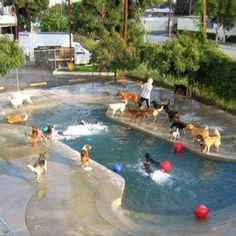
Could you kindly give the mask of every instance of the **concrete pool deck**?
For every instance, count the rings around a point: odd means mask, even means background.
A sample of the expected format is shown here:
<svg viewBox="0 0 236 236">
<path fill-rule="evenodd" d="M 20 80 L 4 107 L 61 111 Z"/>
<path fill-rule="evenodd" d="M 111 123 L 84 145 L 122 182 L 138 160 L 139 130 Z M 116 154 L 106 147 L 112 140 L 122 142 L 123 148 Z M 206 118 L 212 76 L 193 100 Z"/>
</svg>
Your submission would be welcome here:
<svg viewBox="0 0 236 236">
<path fill-rule="evenodd" d="M 0 152 L 1 160 L 0 173 L 1 193 L 0 198 L 1 206 L 0 215 L 2 220 L 9 227 L 8 230 L 1 225 L 0 230 L 0 235 L 23 235 L 21 236 L 33 235 L 126 235 L 125 231 L 129 231 L 132 227 L 130 220 L 123 218 L 123 220 L 117 217 L 114 213 L 121 203 L 121 199 L 125 183 L 123 178 L 92 160 L 91 161 L 92 170 L 88 172 L 81 167 L 78 159 L 78 153 L 60 142 L 53 140 L 50 148 L 40 145 L 36 148 L 32 148 L 30 144 L 25 140 L 24 133 L 31 131 L 31 128 L 23 126 L 0 125 L 0 129 L 1 133 L 0 138 L 1 148 Z M 27 165 L 32 164 L 36 161 L 41 151 L 48 151 L 48 171 L 45 177 L 42 177 L 39 185 L 35 182 L 33 173 L 29 171 Z"/>
</svg>

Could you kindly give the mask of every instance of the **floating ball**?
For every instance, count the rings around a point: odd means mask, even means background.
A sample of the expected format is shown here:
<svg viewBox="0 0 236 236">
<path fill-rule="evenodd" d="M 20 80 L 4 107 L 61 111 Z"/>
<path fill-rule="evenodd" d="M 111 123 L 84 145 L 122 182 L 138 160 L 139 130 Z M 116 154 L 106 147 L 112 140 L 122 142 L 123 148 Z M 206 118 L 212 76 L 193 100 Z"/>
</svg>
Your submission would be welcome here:
<svg viewBox="0 0 236 236">
<path fill-rule="evenodd" d="M 205 219 L 208 215 L 208 208 L 204 205 L 199 205 L 195 207 L 194 212 L 196 218 L 201 219 Z"/>
<path fill-rule="evenodd" d="M 170 172 L 172 168 L 172 166 L 170 162 L 165 160 L 166 161 L 162 161 L 160 164 L 160 169 L 164 172 Z"/>
<path fill-rule="evenodd" d="M 86 140 L 88 141 L 92 141 L 92 137 L 87 137 Z"/>
<path fill-rule="evenodd" d="M 175 143 L 173 144 L 173 148 L 174 152 L 178 153 L 182 153 L 183 152 L 183 148 L 184 148 L 182 143 L 176 142 L 178 143 Z"/>
<path fill-rule="evenodd" d="M 114 164 L 113 169 L 114 172 L 118 174 L 120 174 L 122 169 L 122 167 L 118 164 Z"/>
<path fill-rule="evenodd" d="M 42 130 L 44 131 L 42 132 L 47 132 L 49 128 L 48 126 L 44 126 Z"/>
</svg>

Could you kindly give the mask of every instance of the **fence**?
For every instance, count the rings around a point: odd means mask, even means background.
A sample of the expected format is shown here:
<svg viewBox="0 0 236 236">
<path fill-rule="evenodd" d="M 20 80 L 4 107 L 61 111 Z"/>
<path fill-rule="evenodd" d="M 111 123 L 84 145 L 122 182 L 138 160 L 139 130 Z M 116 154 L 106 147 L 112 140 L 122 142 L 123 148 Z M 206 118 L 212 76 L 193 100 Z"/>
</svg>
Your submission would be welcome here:
<svg viewBox="0 0 236 236">
<path fill-rule="evenodd" d="M 55 48 L 49 47 L 39 47 L 36 49 L 34 49 L 34 53 L 35 63 L 40 66 L 47 67 L 48 67 L 54 70 L 58 68 L 64 67 L 68 66 L 67 65 L 70 61 L 70 48 L 62 47 L 53 47 Z M 73 48 L 72 50 L 72 55 L 74 55 Z M 72 57 L 72 62 L 74 59 L 74 57 Z"/>
</svg>

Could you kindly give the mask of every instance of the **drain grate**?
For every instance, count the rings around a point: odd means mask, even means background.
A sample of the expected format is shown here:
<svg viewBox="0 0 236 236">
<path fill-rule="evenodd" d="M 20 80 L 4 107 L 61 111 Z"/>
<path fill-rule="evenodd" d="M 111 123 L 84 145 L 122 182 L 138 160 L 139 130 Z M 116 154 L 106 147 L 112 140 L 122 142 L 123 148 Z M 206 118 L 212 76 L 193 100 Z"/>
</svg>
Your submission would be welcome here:
<svg viewBox="0 0 236 236">
<path fill-rule="evenodd" d="M 5 236 L 17 236 L 16 232 L 15 234 L 14 232 L 2 218 L 0 216 L 0 235 Z"/>
</svg>

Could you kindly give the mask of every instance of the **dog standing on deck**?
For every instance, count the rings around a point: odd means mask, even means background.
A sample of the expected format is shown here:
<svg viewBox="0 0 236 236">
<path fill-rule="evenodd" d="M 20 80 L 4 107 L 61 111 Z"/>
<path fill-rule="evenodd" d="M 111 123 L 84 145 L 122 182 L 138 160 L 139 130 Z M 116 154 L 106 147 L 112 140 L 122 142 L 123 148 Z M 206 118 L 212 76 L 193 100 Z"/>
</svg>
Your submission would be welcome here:
<svg viewBox="0 0 236 236">
<path fill-rule="evenodd" d="M 32 165 L 28 165 L 28 166 L 31 170 L 31 171 L 35 173 L 35 177 L 37 182 L 39 183 L 39 179 L 41 175 L 41 174 L 45 174 L 47 171 L 47 167 L 46 152 L 42 153 L 40 153 L 39 156 L 38 160 L 35 162 L 33 166 Z"/>
<path fill-rule="evenodd" d="M 179 139 L 180 137 L 179 128 L 178 128 L 174 131 L 171 130 L 170 132 L 171 136 L 170 139 L 171 141 L 175 141 Z"/>
<path fill-rule="evenodd" d="M 209 154 L 210 152 L 210 150 L 211 146 L 215 146 L 216 147 L 216 151 L 218 152 L 221 144 L 221 137 L 220 132 L 216 129 L 214 129 L 214 134 L 213 136 L 209 136 L 209 135 L 204 137 L 204 136 L 201 135 L 197 135 L 197 136 L 196 140 L 200 142 L 201 148 L 203 153 Z"/>
<path fill-rule="evenodd" d="M 109 107 L 112 111 L 112 115 L 110 116 L 114 117 L 114 114 L 117 112 L 115 111 L 120 111 L 122 116 L 123 116 L 125 109 L 126 106 L 128 101 L 126 100 L 124 100 L 124 103 L 120 103 L 110 104 Z"/>
<path fill-rule="evenodd" d="M 83 167 L 89 164 L 89 151 L 91 150 L 92 146 L 88 144 L 87 144 L 85 145 L 84 145 L 80 151 L 81 164 L 82 166 Z"/>
<path fill-rule="evenodd" d="M 32 126 L 32 133 L 29 137 L 26 132 L 25 135 L 28 139 L 29 140 L 31 141 L 33 147 L 36 147 L 38 142 L 39 137 L 38 128 L 36 126 Z"/>
<path fill-rule="evenodd" d="M 30 104 L 34 104 L 33 103 L 29 94 L 17 93 L 15 95 L 14 93 L 12 97 L 9 97 L 9 99 L 11 102 L 14 108 L 20 109 L 18 108 L 22 107 L 23 103 L 26 102 Z"/>
</svg>

